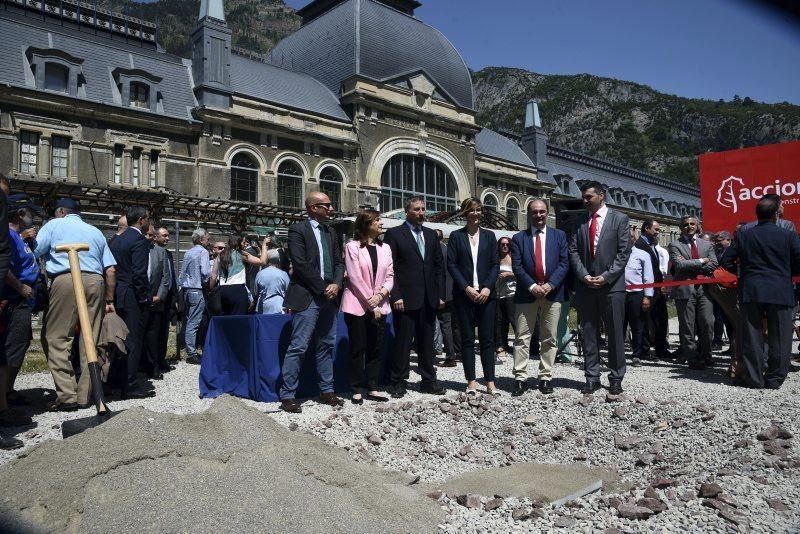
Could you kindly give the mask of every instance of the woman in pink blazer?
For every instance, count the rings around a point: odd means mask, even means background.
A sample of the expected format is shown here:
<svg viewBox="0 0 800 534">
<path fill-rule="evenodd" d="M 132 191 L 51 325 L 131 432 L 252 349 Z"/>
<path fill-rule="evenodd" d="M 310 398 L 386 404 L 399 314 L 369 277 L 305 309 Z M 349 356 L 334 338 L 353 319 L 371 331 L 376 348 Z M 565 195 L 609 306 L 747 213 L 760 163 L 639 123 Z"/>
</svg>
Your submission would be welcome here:
<svg viewBox="0 0 800 534">
<path fill-rule="evenodd" d="M 351 364 L 352 403 L 362 404 L 364 398 L 379 402 L 388 402 L 388 398 L 377 391 L 381 363 L 380 358 L 386 324 L 386 316 L 390 311 L 388 298 L 393 285 L 393 265 L 390 247 L 382 243 L 378 236 L 384 232 L 379 212 L 372 209 L 364 209 L 355 220 L 354 239 L 345 245 L 345 262 L 348 282 L 344 290 L 341 306 L 348 329 Z"/>
</svg>

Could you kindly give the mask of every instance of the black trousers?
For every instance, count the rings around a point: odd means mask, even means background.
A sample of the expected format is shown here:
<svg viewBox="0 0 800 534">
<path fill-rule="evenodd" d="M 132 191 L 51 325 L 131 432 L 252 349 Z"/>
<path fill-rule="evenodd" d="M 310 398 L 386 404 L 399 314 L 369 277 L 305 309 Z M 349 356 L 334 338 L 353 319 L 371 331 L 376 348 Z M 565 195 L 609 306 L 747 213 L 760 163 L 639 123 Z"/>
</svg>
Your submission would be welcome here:
<svg viewBox="0 0 800 534">
<path fill-rule="evenodd" d="M 477 304 L 471 301 L 463 300 L 454 301 L 457 318 L 461 334 L 462 358 L 466 381 L 472 381 L 476 379 L 475 360 L 475 326 L 478 326 L 480 355 L 484 376 L 487 382 L 495 380 L 495 348 L 494 337 L 496 301 L 492 299 L 483 304 Z"/>
<path fill-rule="evenodd" d="M 742 359 L 747 382 L 756 387 L 770 386 L 779 388 L 787 376 L 790 367 L 791 345 L 793 333 L 793 306 L 784 306 L 772 304 L 744 303 L 741 306 L 743 332 L 742 336 L 743 344 Z M 762 332 L 762 319 L 767 320 L 768 338 L 768 355 L 764 358 L 764 342 Z"/>
<path fill-rule="evenodd" d="M 128 337 L 126 338 L 127 358 L 127 379 L 129 383 L 133 382 L 139 369 L 140 362 L 144 343 L 144 332 L 147 321 L 149 304 L 143 303 L 139 303 L 136 299 L 133 291 L 131 289 L 125 293 L 124 301 L 116 306 L 116 312 L 122 318 L 129 330 Z"/>
<path fill-rule="evenodd" d="M 245 284 L 237 284 L 235 285 L 226 285 L 220 286 L 221 311 L 220 315 L 246 315 L 249 307 L 249 300 Z"/>
<path fill-rule="evenodd" d="M 644 296 L 644 291 L 635 291 L 633 292 L 626 292 L 625 313 L 625 323 L 623 330 L 629 325 L 631 332 L 631 336 L 632 358 L 641 358 L 643 353 L 642 344 L 644 327 L 647 322 L 647 313 L 642 310 L 642 303 Z"/>
<path fill-rule="evenodd" d="M 448 301 L 442 309 L 437 310 L 436 314 L 440 324 L 444 348 L 446 359 L 461 359 L 461 340 L 458 322 L 453 316 L 453 301 Z"/>
<path fill-rule="evenodd" d="M 350 366 L 351 388 L 354 394 L 378 390 L 384 334 L 386 326 L 386 317 L 382 316 L 381 320 L 376 320 L 370 312 L 362 316 L 345 313 L 344 318 L 348 329 L 349 347 L 351 359 Z"/>
<path fill-rule="evenodd" d="M 151 374 L 159 370 L 159 358 L 163 325 L 165 321 L 165 312 L 158 307 L 149 309 L 144 336 L 143 358 L 142 364 L 146 373 Z"/>
<path fill-rule="evenodd" d="M 642 348 L 642 355 L 647 356 L 651 348 L 654 348 L 656 357 L 661 358 L 666 358 L 669 352 L 668 333 L 669 324 L 666 298 L 660 290 L 656 288 L 653 298 L 651 298 L 651 308 L 647 316 L 647 324 L 646 322 L 643 329 Z"/>
<path fill-rule="evenodd" d="M 512 296 L 507 298 L 496 299 L 496 318 L 495 343 L 496 349 L 506 349 L 510 348 L 508 340 L 509 327 L 514 323 L 515 311 L 515 304 Z"/>
<path fill-rule="evenodd" d="M 434 352 L 433 341 L 435 310 L 424 303 L 422 308 L 414 310 L 407 310 L 403 312 L 394 312 L 395 348 L 391 371 L 391 383 L 396 384 L 406 383 L 410 375 L 410 356 L 412 341 L 416 341 L 416 350 L 418 357 L 418 368 L 424 385 L 436 382 L 436 372 L 434 366 Z"/>
</svg>

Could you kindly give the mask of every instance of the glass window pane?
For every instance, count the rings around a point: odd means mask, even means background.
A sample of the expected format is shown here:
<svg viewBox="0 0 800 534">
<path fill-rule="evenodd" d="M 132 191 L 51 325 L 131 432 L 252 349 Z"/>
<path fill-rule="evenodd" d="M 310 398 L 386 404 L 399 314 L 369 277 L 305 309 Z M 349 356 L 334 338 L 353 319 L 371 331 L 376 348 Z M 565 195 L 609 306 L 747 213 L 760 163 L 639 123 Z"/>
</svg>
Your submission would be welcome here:
<svg viewBox="0 0 800 534">
<path fill-rule="evenodd" d="M 68 92 L 68 76 L 69 72 L 66 67 L 53 63 L 45 63 L 45 89 L 55 91 L 64 92 Z"/>
</svg>

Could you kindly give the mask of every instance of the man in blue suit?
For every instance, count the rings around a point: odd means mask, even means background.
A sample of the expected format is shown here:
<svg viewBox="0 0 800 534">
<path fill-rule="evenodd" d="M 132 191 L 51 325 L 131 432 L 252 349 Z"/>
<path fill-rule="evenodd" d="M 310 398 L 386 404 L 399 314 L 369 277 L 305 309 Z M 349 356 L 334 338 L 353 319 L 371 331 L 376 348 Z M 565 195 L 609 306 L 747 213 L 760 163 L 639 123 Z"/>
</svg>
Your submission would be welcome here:
<svg viewBox="0 0 800 534">
<path fill-rule="evenodd" d="M 144 398 L 153 395 L 137 387 L 135 381 L 143 348 L 144 333 L 150 302 L 150 286 L 148 277 L 149 265 L 149 243 L 143 234 L 149 227 L 149 218 L 146 208 L 138 205 L 127 208 L 126 216 L 129 227 L 122 233 L 114 237 L 109 246 L 117 263 L 116 272 L 116 289 L 114 305 L 118 314 L 124 321 L 129 331 L 126 341 L 127 355 L 127 369 L 119 371 L 119 379 L 123 398 Z"/>
<path fill-rule="evenodd" d="M 569 269 L 568 246 L 565 233 L 558 229 L 547 227 L 548 205 L 538 198 L 528 205 L 529 228 L 514 235 L 512 239 L 512 268 L 517 280 L 515 298 L 515 317 L 514 370 L 515 384 L 512 395 L 519 396 L 527 389 L 527 368 L 530 349 L 531 329 L 535 327 L 539 318 L 540 359 L 538 376 L 539 380 L 539 390 L 544 394 L 552 393 L 553 389 L 551 384 L 552 370 L 557 350 L 556 334 L 561 305 L 566 299 L 564 282 Z"/>
<path fill-rule="evenodd" d="M 724 253 L 720 263 L 726 269 L 732 272 L 739 272 L 739 288 L 743 329 L 742 336 L 743 346 L 742 357 L 745 375 L 740 385 L 757 388 L 779 389 L 788 374 L 790 363 L 791 342 L 793 334 L 792 323 L 795 300 L 791 276 L 800 274 L 800 239 L 796 233 L 777 225 L 780 201 L 765 196 L 758 203 L 756 209 L 758 224 L 750 229 L 739 229 L 733 242 Z M 767 322 L 768 336 L 767 370 L 764 369 L 764 347 L 762 329 L 762 322 L 765 317 Z"/>
</svg>

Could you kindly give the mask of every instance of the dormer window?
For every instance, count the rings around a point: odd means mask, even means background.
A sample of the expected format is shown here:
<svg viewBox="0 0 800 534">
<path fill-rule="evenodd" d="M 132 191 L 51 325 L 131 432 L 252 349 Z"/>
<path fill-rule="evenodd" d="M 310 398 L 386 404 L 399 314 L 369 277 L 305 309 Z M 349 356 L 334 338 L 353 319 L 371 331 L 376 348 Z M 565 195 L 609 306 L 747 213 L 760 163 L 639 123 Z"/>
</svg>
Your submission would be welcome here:
<svg viewBox="0 0 800 534">
<path fill-rule="evenodd" d="M 159 85 L 163 79 L 140 69 L 127 69 L 117 68 L 112 72 L 115 81 L 114 90 L 115 88 L 114 101 L 123 106 L 137 108 L 154 112 L 163 111 L 163 103 L 160 96 Z"/>
<path fill-rule="evenodd" d="M 47 62 L 45 65 L 45 73 L 44 88 L 48 90 L 66 93 L 69 92 L 69 69 L 66 67 L 60 64 L 52 62 Z"/>
<path fill-rule="evenodd" d="M 81 72 L 81 67 L 83 60 L 60 50 L 50 49 L 40 49 L 31 47 L 26 50 L 25 57 L 29 71 L 26 75 L 26 84 L 37 89 L 57 92 L 79 97 L 80 84 L 85 82 Z"/>
</svg>

